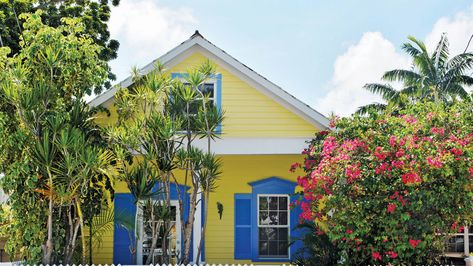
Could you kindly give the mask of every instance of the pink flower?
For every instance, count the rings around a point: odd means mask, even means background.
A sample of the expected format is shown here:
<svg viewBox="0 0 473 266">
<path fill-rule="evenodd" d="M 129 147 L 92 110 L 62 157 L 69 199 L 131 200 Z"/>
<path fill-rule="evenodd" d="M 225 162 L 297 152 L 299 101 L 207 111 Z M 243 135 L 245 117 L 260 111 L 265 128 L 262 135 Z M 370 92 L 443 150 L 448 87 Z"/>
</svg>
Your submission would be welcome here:
<svg viewBox="0 0 473 266">
<path fill-rule="evenodd" d="M 432 133 L 437 135 L 442 136 L 446 133 L 445 132 L 444 128 L 442 128 L 432 127 L 431 132 Z"/>
<path fill-rule="evenodd" d="M 469 171 L 471 177 L 473 177 L 473 166 L 471 167 L 470 167 L 468 171 Z"/>
<path fill-rule="evenodd" d="M 377 166 L 375 170 L 376 175 L 377 174 L 381 174 L 385 172 L 385 171 L 389 171 L 392 169 L 388 166 L 390 165 L 386 162 L 382 162 L 384 163 L 381 163 L 381 165 Z"/>
<path fill-rule="evenodd" d="M 382 261 L 382 257 L 380 253 L 378 252 L 372 252 L 372 257 L 374 261 Z"/>
<path fill-rule="evenodd" d="M 442 163 L 438 157 L 434 158 L 432 156 L 428 156 L 430 157 L 427 157 L 427 160 L 428 164 L 436 168 L 442 168 L 443 164 Z"/>
<path fill-rule="evenodd" d="M 396 137 L 395 136 L 391 136 L 389 140 L 389 145 L 391 146 L 395 146 L 396 144 Z"/>
<path fill-rule="evenodd" d="M 455 148 L 453 148 L 449 150 L 456 156 L 459 156 L 463 154 L 463 151 L 461 149 Z"/>
<path fill-rule="evenodd" d="M 395 211 L 396 207 L 396 205 L 392 203 L 388 204 L 387 208 L 387 212 L 389 213 L 393 213 Z"/>
<path fill-rule="evenodd" d="M 354 232 L 350 229 L 347 229 L 346 232 L 347 234 L 351 234 Z"/>
<path fill-rule="evenodd" d="M 291 172 L 296 172 L 294 171 L 302 165 L 298 163 L 293 163 L 295 164 L 292 164 L 289 170 Z"/>
<path fill-rule="evenodd" d="M 322 155 L 324 156 L 331 155 L 331 154 L 338 146 L 337 142 L 336 141 L 335 137 L 331 136 L 329 136 L 324 140 L 323 147 Z"/>
<path fill-rule="evenodd" d="M 394 259 L 398 257 L 398 254 L 396 252 L 392 251 L 389 251 L 385 253 L 389 256 L 389 257 Z"/>
<path fill-rule="evenodd" d="M 457 223 L 455 222 L 451 225 L 451 229 L 454 230 L 456 229 L 457 225 Z"/>
<path fill-rule="evenodd" d="M 403 149 L 398 150 L 395 154 L 395 155 L 397 158 L 402 157 L 405 153 Z"/>
<path fill-rule="evenodd" d="M 404 162 L 402 161 L 395 160 L 391 162 L 392 166 L 398 169 L 402 168 L 402 167 L 404 164 Z"/>
<path fill-rule="evenodd" d="M 338 116 L 334 116 L 330 121 L 330 125 L 329 123 L 330 128 L 335 128 L 337 123 L 340 119 L 340 117 Z"/>
<path fill-rule="evenodd" d="M 402 180 L 404 184 L 408 184 L 417 183 L 422 181 L 420 177 L 415 173 L 407 173 L 402 175 Z"/>
<path fill-rule="evenodd" d="M 417 123 L 417 119 L 412 116 L 408 115 L 403 115 L 402 117 L 406 123 L 407 122 L 409 124 L 413 124 Z"/>
<path fill-rule="evenodd" d="M 379 160 L 383 160 L 387 157 L 387 153 L 385 153 L 382 151 L 382 147 L 379 146 L 375 148 L 375 150 L 374 154 L 377 158 Z"/>
<path fill-rule="evenodd" d="M 348 183 L 352 183 L 354 181 L 359 178 L 361 171 L 358 165 L 350 165 L 345 169 L 345 173 L 347 177 L 347 181 Z"/>
<path fill-rule="evenodd" d="M 392 199 L 396 199 L 399 195 L 399 192 L 398 191 L 394 191 L 396 192 L 388 198 Z"/>
<path fill-rule="evenodd" d="M 409 239 L 409 244 L 415 249 L 417 246 L 421 241 L 422 240 L 419 240 Z"/>
</svg>

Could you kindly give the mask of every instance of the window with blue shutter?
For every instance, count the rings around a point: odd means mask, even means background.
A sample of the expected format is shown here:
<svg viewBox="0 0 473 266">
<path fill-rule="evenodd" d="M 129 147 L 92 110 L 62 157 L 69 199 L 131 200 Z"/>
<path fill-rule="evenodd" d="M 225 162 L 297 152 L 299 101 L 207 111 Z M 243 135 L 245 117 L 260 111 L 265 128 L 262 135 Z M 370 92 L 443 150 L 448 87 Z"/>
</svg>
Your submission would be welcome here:
<svg viewBox="0 0 473 266">
<path fill-rule="evenodd" d="M 294 254 L 302 247 L 301 241 L 297 240 L 288 247 L 287 244 L 300 237 L 302 232 L 299 230 L 295 230 L 299 220 L 300 208 L 288 208 L 289 203 L 296 200 L 295 192 L 296 182 L 289 181 L 278 177 L 271 177 L 249 183 L 252 188 L 252 194 L 235 194 L 235 259 L 250 259 L 256 262 L 289 262 Z"/>
<path fill-rule="evenodd" d="M 251 203 L 252 199 L 251 194 L 235 194 L 234 205 L 235 203 L 235 217 L 234 248 L 234 253 L 235 259 L 251 259 Z"/>
<path fill-rule="evenodd" d="M 128 265 L 133 265 L 136 261 L 131 252 L 130 247 L 135 245 L 135 238 L 134 227 L 136 211 L 137 211 L 133 196 L 129 193 L 115 193 L 114 204 L 114 234 L 113 257 L 113 262 L 116 266 L 117 264 Z M 170 199 L 173 200 L 183 199 L 184 209 L 183 217 L 185 222 L 187 222 L 189 213 L 190 200 L 188 192 L 189 188 L 188 186 L 179 185 L 179 189 L 175 184 L 171 183 L 170 186 Z M 159 194 L 152 199 L 156 200 L 162 200 L 162 194 Z M 157 191 L 161 188 L 158 183 L 153 190 Z M 184 248 L 182 239 L 180 239 L 181 247 L 182 251 Z M 125 224 L 133 228 L 124 228 Z M 192 242 L 191 244 L 191 250 L 192 248 Z"/>
<path fill-rule="evenodd" d="M 222 74 L 215 74 L 210 76 L 208 82 L 205 82 L 200 89 L 201 92 L 208 97 L 210 102 L 215 106 L 216 106 L 218 111 L 222 113 Z M 176 78 L 183 79 L 189 75 L 185 73 L 172 73 L 171 76 L 173 79 Z M 220 123 L 215 130 L 216 133 L 220 134 L 222 129 L 222 125 Z M 198 111 L 192 105 L 191 107 L 191 111 Z"/>
</svg>

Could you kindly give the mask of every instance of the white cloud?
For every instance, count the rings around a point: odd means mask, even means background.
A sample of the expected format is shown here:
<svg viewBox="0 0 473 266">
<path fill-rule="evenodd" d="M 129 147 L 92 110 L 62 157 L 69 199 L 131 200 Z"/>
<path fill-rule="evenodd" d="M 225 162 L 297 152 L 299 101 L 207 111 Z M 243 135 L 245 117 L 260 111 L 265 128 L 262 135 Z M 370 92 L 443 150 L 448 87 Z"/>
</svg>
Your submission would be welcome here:
<svg viewBox="0 0 473 266">
<path fill-rule="evenodd" d="M 366 83 L 379 82 L 382 75 L 385 71 L 397 68 L 408 68 L 410 65 L 409 57 L 404 54 L 397 52 L 394 45 L 383 37 L 381 33 L 377 32 L 365 32 L 358 43 L 349 47 L 346 52 L 338 57 L 334 65 L 333 75 L 329 85 L 331 89 L 325 96 L 317 101 L 315 107 L 326 114 L 334 112 L 338 115 L 346 116 L 351 114 L 360 106 L 368 104 L 380 100 L 379 96 L 369 93 L 361 88 Z M 458 13 L 451 17 L 442 17 L 435 23 L 431 31 L 425 38 L 425 42 L 429 50 L 433 50 L 436 46 L 442 33 L 446 32 L 450 43 L 450 54 L 453 55 L 463 52 L 473 31 L 473 5 L 464 11 Z M 469 51 L 473 51 L 473 42 L 469 46 Z"/>
<path fill-rule="evenodd" d="M 469 39 L 473 33 L 473 4 L 469 9 L 463 11 L 456 14 L 452 17 L 443 17 L 438 20 L 434 25 L 432 30 L 427 36 L 425 42 L 429 49 L 434 49 L 438 42 L 442 33 L 446 33 L 449 40 L 450 46 L 450 54 L 453 55 L 464 52 L 467 45 Z M 473 51 L 473 43 L 471 43 L 469 47 L 469 51 Z"/>
<path fill-rule="evenodd" d="M 374 102 L 379 102 L 380 98 L 368 92 L 361 87 L 367 83 L 379 82 L 382 75 L 386 70 L 409 67 L 409 62 L 408 57 L 398 53 L 392 43 L 383 37 L 381 33 L 377 32 L 365 32 L 358 43 L 349 47 L 346 52 L 338 57 L 335 62 L 333 75 L 329 85 L 331 89 L 324 98 L 322 98 L 315 104 L 316 108 L 326 114 L 334 112 L 338 115 L 346 116 L 356 111 L 359 106 L 365 105 Z"/>
<path fill-rule="evenodd" d="M 113 72 L 117 74 L 119 81 L 128 75 L 133 65 L 142 66 L 157 58 L 190 37 L 195 29 L 197 22 L 192 10 L 188 8 L 178 8 L 174 9 L 162 6 L 153 0 L 123 0 L 118 7 L 113 7 L 109 24 L 110 33 L 112 38 L 119 40 L 120 44 L 119 52 L 119 58 L 111 62 Z"/>
</svg>

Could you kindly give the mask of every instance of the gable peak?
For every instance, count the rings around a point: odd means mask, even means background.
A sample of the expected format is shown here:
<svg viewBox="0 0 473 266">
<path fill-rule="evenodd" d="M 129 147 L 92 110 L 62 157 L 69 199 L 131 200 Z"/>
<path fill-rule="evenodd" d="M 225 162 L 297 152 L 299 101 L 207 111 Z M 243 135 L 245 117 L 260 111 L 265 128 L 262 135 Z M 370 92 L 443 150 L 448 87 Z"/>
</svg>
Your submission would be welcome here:
<svg viewBox="0 0 473 266">
<path fill-rule="evenodd" d="M 190 38 L 192 39 L 196 37 L 199 37 L 204 38 L 197 29 L 192 36 Z"/>
</svg>

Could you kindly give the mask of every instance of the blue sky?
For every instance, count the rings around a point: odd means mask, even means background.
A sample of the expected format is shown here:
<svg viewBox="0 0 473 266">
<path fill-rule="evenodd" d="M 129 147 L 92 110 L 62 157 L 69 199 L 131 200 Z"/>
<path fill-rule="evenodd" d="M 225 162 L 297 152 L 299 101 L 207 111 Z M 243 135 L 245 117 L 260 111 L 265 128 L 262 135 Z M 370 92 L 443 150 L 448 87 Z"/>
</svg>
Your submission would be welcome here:
<svg viewBox="0 0 473 266">
<path fill-rule="evenodd" d="M 408 35 L 412 35 L 433 46 L 443 31 L 448 32 L 454 53 L 463 49 L 473 31 L 473 10 L 472 1 L 456 0 L 403 0 L 363 1 L 359 0 L 331 1 L 254 1 L 138 0 L 121 0 L 120 7 L 112 9 L 110 25 L 112 36 L 120 41 L 119 57 L 111 64 L 120 79 L 126 78 L 132 65 L 142 66 L 166 52 L 186 39 L 197 29 L 209 40 L 258 72 L 316 109 L 326 114 L 333 111 L 338 114 L 347 115 L 355 110 L 357 106 L 379 100 L 360 89 L 364 83 L 377 82 L 384 71 L 401 67 L 409 67 L 409 61 L 399 48 Z"/>
</svg>

